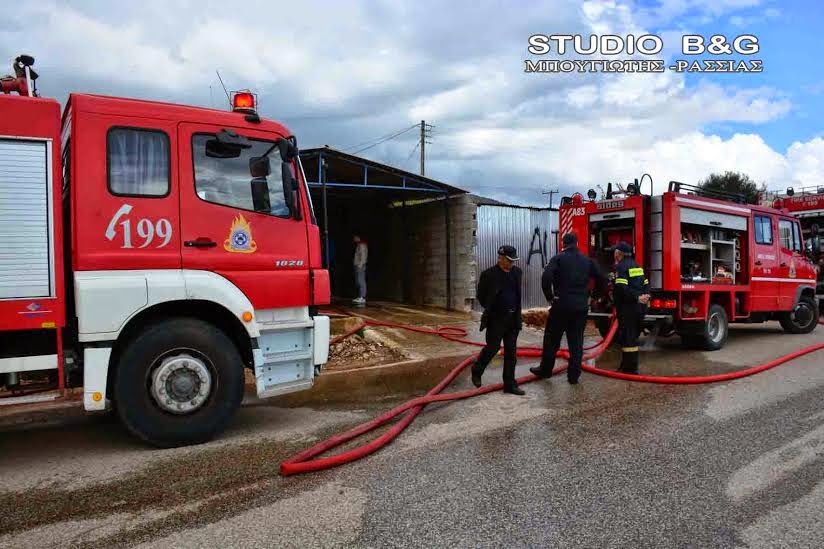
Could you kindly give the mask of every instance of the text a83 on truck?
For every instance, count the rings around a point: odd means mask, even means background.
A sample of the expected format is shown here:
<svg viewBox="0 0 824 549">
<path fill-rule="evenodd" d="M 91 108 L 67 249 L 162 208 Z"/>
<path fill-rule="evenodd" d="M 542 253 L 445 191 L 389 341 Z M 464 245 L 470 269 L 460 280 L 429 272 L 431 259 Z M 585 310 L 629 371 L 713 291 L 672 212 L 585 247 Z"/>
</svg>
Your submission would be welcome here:
<svg viewBox="0 0 824 549">
<path fill-rule="evenodd" d="M 610 248 L 622 240 L 633 246 L 637 263 L 643 268 L 649 283 L 651 298 L 643 326 L 652 333 L 665 336 L 678 334 L 687 347 L 718 350 L 726 343 L 730 323 L 757 323 L 777 319 L 786 332 L 795 334 L 808 333 L 815 329 L 820 315 L 816 295 L 816 269 L 805 251 L 799 220 L 789 210 L 749 204 L 738 196 L 706 192 L 695 186 L 670 181 L 668 191 L 656 196 L 643 195 L 638 180 L 613 193 L 611 183 L 600 201 L 595 190 L 589 190 L 587 200 L 579 193 L 563 198 L 559 213 L 560 235 L 572 231 L 578 235 L 582 251 L 598 261 L 606 273 L 612 270 L 613 260 Z M 592 300 L 590 314 L 604 335 L 608 330 L 612 306 L 607 295 Z"/>
<path fill-rule="evenodd" d="M 257 116 L 255 95 L 244 91 L 233 94 L 233 109 L 226 111 L 95 95 L 71 94 L 62 115 L 58 101 L 37 97 L 32 57 L 20 55 L 13 64 L 14 76 L 3 77 L 0 104 L 0 353 L 0 405 L 32 411 L 61 400 L 82 400 L 85 410 L 102 411 L 112 404 L 127 429 L 145 441 L 164 448 L 207 441 L 223 429 L 242 402 L 245 369 L 254 371 L 258 396 L 264 398 L 310 388 L 319 369 L 328 360 L 329 318 L 317 314 L 317 306 L 330 303 L 329 273 L 321 268 L 320 238 L 295 141 L 283 125 Z"/>
</svg>

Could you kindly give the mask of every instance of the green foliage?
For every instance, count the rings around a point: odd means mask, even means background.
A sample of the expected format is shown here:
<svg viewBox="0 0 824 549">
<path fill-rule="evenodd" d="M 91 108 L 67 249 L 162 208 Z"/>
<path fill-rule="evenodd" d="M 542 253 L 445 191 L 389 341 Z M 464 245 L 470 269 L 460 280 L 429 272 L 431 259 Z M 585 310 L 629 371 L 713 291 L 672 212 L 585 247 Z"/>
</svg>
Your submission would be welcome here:
<svg viewBox="0 0 824 549">
<path fill-rule="evenodd" d="M 720 192 L 743 195 L 748 203 L 754 204 L 758 202 L 759 194 L 766 191 L 766 185 L 762 183 L 760 186 L 745 174 L 731 171 L 727 171 L 722 174 L 712 174 L 708 177 L 700 182 L 698 186 L 702 190 Z"/>
</svg>

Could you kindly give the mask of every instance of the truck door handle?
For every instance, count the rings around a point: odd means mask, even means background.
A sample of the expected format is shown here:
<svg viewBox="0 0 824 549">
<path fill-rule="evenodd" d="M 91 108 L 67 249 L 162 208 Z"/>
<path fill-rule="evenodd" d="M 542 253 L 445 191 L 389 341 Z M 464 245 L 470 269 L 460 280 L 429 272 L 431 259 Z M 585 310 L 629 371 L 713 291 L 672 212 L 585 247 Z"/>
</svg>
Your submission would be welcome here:
<svg viewBox="0 0 824 549">
<path fill-rule="evenodd" d="M 786 263 L 782 262 L 780 265 L 780 267 L 786 267 L 787 265 Z"/>
<path fill-rule="evenodd" d="M 762 265 L 762 262 L 761 261 L 757 261 L 754 263 L 757 267 L 758 266 Z"/>
<path fill-rule="evenodd" d="M 184 242 L 184 247 L 212 248 L 217 246 L 216 242 L 215 242 L 208 238 L 204 237 L 200 237 L 195 240 L 188 240 Z"/>
</svg>

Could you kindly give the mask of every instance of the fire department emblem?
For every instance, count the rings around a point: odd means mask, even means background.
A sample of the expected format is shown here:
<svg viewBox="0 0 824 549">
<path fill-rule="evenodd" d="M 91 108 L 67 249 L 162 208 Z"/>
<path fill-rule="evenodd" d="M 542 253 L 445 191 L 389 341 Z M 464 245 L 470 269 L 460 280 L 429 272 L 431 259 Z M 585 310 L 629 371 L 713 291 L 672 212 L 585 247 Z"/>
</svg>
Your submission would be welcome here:
<svg viewBox="0 0 824 549">
<path fill-rule="evenodd" d="M 796 278 L 796 268 L 794 260 L 791 260 L 790 264 L 789 277 L 794 278 Z"/>
<path fill-rule="evenodd" d="M 250 225 L 240 213 L 234 220 L 230 228 L 229 235 L 224 244 L 224 249 L 229 252 L 238 253 L 255 253 L 257 246 L 253 238 Z"/>
</svg>

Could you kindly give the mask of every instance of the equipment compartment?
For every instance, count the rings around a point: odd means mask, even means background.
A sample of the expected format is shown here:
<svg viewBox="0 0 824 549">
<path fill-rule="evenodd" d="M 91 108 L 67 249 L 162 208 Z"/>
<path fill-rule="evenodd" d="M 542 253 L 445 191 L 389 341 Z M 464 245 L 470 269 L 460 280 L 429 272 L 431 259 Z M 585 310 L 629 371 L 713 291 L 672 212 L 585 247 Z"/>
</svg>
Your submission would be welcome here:
<svg viewBox="0 0 824 549">
<path fill-rule="evenodd" d="M 737 284 L 741 276 L 741 242 L 744 234 L 742 231 L 712 227 L 688 223 L 681 223 L 681 282 L 687 284 L 721 284 L 732 285 Z"/>
</svg>

